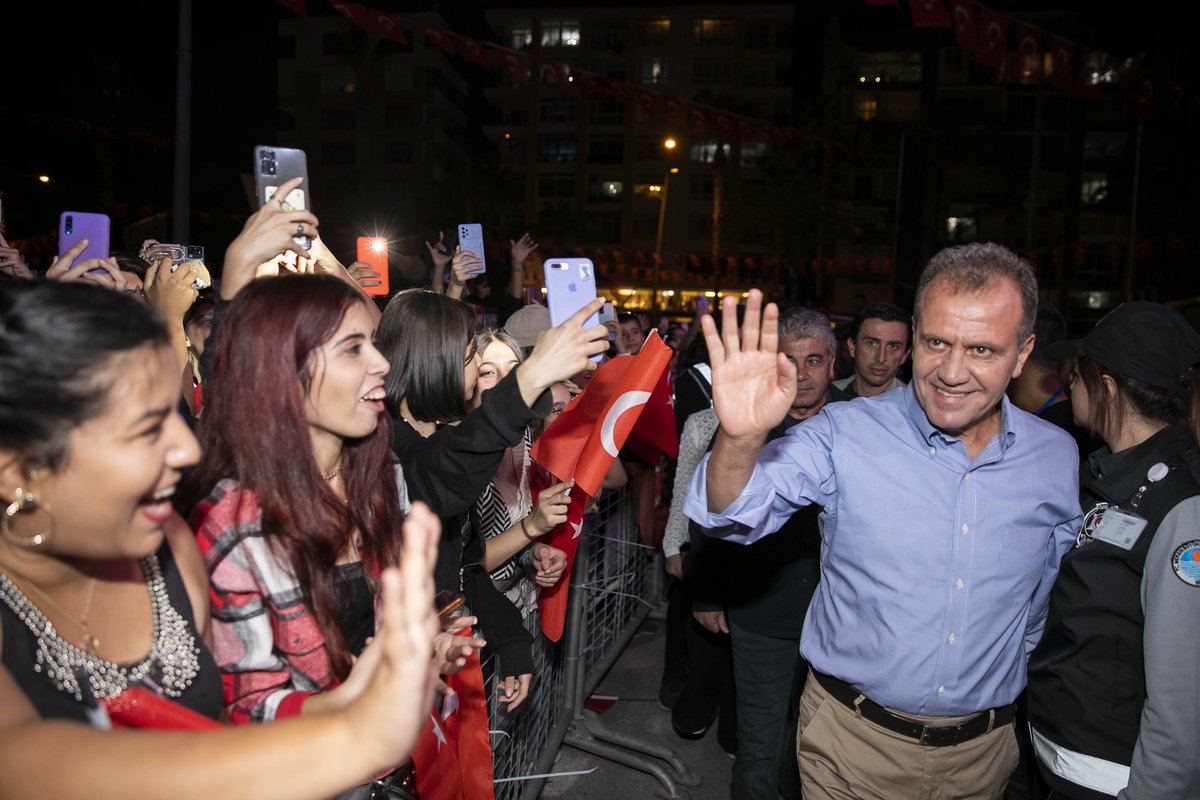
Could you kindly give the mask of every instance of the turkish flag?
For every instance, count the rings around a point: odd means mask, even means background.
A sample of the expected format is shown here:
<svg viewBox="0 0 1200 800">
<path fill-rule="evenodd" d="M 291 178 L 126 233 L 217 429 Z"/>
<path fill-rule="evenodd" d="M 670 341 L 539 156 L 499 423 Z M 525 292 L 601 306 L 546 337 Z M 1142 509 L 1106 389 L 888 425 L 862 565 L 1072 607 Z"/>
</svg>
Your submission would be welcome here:
<svg viewBox="0 0 1200 800">
<path fill-rule="evenodd" d="M 649 90 L 634 86 L 631 90 L 639 108 L 645 116 L 658 116 L 660 113 L 658 93 Z"/>
<path fill-rule="evenodd" d="M 736 124 L 739 136 L 744 141 L 756 141 L 759 137 L 750 119 L 740 116 L 736 118 Z"/>
<path fill-rule="evenodd" d="M 487 54 L 485 46 L 483 42 L 474 38 L 459 34 L 458 39 L 463 51 L 463 57 L 468 61 L 491 71 L 492 66 Z"/>
<path fill-rule="evenodd" d="M 734 124 L 729 114 L 719 110 L 712 114 L 714 124 L 719 136 L 724 139 L 729 139 L 733 137 L 734 129 Z"/>
<path fill-rule="evenodd" d="M 948 12 L 942 0 L 909 0 L 910 13 L 915 27 L 951 27 L 952 23 Z"/>
<path fill-rule="evenodd" d="M 389 39 L 406 45 L 408 40 L 403 26 L 398 15 L 384 12 L 373 11 L 370 23 L 372 31 L 381 39 Z"/>
<path fill-rule="evenodd" d="M 450 55 L 457 55 L 449 33 L 436 28 L 425 26 L 424 31 L 427 41 L 434 46 Z"/>
<path fill-rule="evenodd" d="M 1017 28 L 1016 67 L 1018 75 L 1032 77 L 1040 81 L 1042 72 L 1042 30 L 1025 22 L 1018 22 Z"/>
<path fill-rule="evenodd" d="M 689 104 L 688 111 L 689 124 L 691 129 L 698 134 L 703 134 L 708 133 L 710 129 L 709 118 L 703 107 L 696 104 Z"/>
<path fill-rule="evenodd" d="M 624 447 L 652 465 L 657 463 L 661 455 L 665 455 L 668 459 L 677 459 L 679 442 L 675 430 L 674 396 L 669 370 L 664 370 L 659 380 L 631 432 Z"/>
<path fill-rule="evenodd" d="M 956 38 L 960 46 L 974 52 L 978 47 L 978 27 L 971 0 L 950 0 Z"/>
<path fill-rule="evenodd" d="M 523 54 L 515 50 L 493 45 L 491 46 L 499 55 L 502 66 L 509 79 L 515 84 L 524 85 L 529 83 L 531 79 L 528 58 Z"/>
<path fill-rule="evenodd" d="M 579 69 L 572 68 L 570 73 L 572 78 L 577 81 L 588 91 L 595 94 L 605 94 L 607 88 L 605 80 L 595 73 Z"/>
<path fill-rule="evenodd" d="M 556 62 L 542 59 L 538 59 L 539 71 L 539 75 L 543 83 L 551 84 L 564 85 L 568 83 L 566 71 L 563 64 Z"/>
<path fill-rule="evenodd" d="M 983 64 L 998 69 L 1002 68 L 1007 51 L 1008 16 L 988 7 L 982 7 L 979 25 L 979 47 L 977 51 L 977 60 Z"/>
<path fill-rule="evenodd" d="M 633 102 L 633 98 L 629 91 L 629 87 L 625 82 L 613 79 L 608 79 L 606 89 L 607 93 L 613 98 L 627 105 Z"/>
<path fill-rule="evenodd" d="M 356 27 L 367 30 L 371 27 L 371 18 L 373 14 L 372 10 L 362 5 L 344 0 L 332 0 L 330 4 L 333 8 L 343 15 Z"/>
<path fill-rule="evenodd" d="M 433 708 L 412 755 L 418 792 L 423 800 L 494 800 L 493 765 L 488 729 L 487 696 L 478 655 L 476 650 L 457 674 L 443 677 L 446 684 L 454 691 L 454 695 L 440 698 L 441 708 Z"/>
<path fill-rule="evenodd" d="M 303 17 L 307 17 L 306 0 L 276 0 L 277 4 L 287 9 L 297 15 Z"/>
<path fill-rule="evenodd" d="M 541 540 L 567 553 L 567 568 L 556 586 L 542 590 L 539 600 L 542 630 L 551 641 L 558 641 L 562 636 L 572 567 L 582 529 L 584 511 L 601 486 L 604 476 L 633 431 L 661 382 L 672 353 L 655 332 L 651 333 L 636 356 L 622 356 L 607 361 L 594 374 L 581 394 L 574 398 L 554 423 L 548 427 L 532 448 L 531 457 L 536 463 L 531 467 L 530 486 L 536 503 L 537 494 L 557 481 L 575 480 L 568 506 L 568 519 Z M 639 438 L 649 442 L 659 442 L 658 436 L 642 432 Z M 674 436 L 673 413 L 668 427 Z"/>
<path fill-rule="evenodd" d="M 224 727 L 217 721 L 141 686 L 131 686 L 118 695 L 103 699 L 102 703 L 114 728 L 135 728 L 165 730 L 214 730 Z"/>
<path fill-rule="evenodd" d="M 1051 56 L 1051 65 L 1050 82 L 1055 89 L 1064 92 L 1071 92 L 1074 76 L 1074 45 L 1071 41 L 1058 37 L 1051 37 L 1049 49 Z"/>
<path fill-rule="evenodd" d="M 666 119 L 669 124 L 682 126 L 687 124 L 687 116 L 685 110 L 683 101 L 672 97 L 666 97 L 663 101 L 664 110 Z"/>
</svg>

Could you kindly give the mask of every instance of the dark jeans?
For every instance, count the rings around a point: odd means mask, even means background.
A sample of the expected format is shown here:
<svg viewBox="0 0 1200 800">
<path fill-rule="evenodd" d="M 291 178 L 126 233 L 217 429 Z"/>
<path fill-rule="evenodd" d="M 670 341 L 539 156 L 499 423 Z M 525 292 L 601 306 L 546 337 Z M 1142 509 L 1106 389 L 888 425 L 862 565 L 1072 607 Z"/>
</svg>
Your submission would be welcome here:
<svg viewBox="0 0 1200 800">
<path fill-rule="evenodd" d="M 795 719 L 794 709 L 799 700 L 792 697 L 797 670 L 805 667 L 799 656 L 798 639 L 780 639 L 754 632 L 731 621 L 732 653 L 738 705 L 737 757 L 733 770 L 733 800 L 776 800 L 781 790 L 781 765 L 787 764 L 792 772 L 796 767 L 794 753 Z M 790 718 L 791 737 L 787 736 Z"/>
<path fill-rule="evenodd" d="M 686 630 L 689 673 L 684 687 L 671 712 L 673 726 L 679 734 L 694 734 L 707 728 L 716 718 L 718 742 L 724 751 L 731 754 L 737 748 L 737 715 L 731 655 L 730 636 L 711 633 L 689 616 Z"/>
<path fill-rule="evenodd" d="M 685 685 L 689 673 L 686 629 L 693 623 L 691 615 L 691 592 L 686 579 L 678 579 L 668 575 L 668 605 L 667 609 L 664 666 L 659 695 L 660 701 L 668 707 L 672 706 Z"/>
</svg>

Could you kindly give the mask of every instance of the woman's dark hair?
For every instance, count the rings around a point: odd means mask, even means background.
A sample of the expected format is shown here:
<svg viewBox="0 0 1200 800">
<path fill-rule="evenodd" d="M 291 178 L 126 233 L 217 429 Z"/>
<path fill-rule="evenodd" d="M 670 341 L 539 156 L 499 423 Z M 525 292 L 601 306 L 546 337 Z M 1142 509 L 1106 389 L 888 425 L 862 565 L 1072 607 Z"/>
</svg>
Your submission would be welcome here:
<svg viewBox="0 0 1200 800">
<path fill-rule="evenodd" d="M 168 332 L 150 307 L 116 291 L 89 284 L 34 280 L 0 283 L 0 446 L 22 454 L 33 465 L 57 469 L 67 457 L 67 442 L 72 429 L 104 412 L 110 389 L 121 377 L 109 369 L 114 358 L 148 347 L 169 346 Z"/>
<path fill-rule="evenodd" d="M 1183 420 L 1191 427 L 1193 435 L 1200 442 L 1200 379 L 1192 377 L 1188 398 L 1182 397 L 1168 389 L 1157 387 L 1108 370 L 1086 356 L 1062 361 L 1061 373 L 1063 386 L 1069 386 L 1072 380 L 1082 383 L 1088 398 L 1090 417 L 1088 427 L 1103 439 L 1121 430 L 1126 423 L 1125 416 L 1128 410 L 1148 420 L 1168 424 Z M 1115 398 L 1110 399 L 1103 380 L 1105 374 L 1115 382 L 1118 392 Z"/>
<path fill-rule="evenodd" d="M 381 318 L 377 338 L 378 348 L 391 364 L 386 380 L 386 404 L 392 416 L 400 416 L 401 401 L 406 400 L 409 413 L 418 421 L 443 423 L 461 420 L 468 413 L 464 380 L 464 356 L 472 345 L 475 328 L 474 312 L 464 304 L 445 295 L 424 289 L 409 289 L 396 294 L 388 303 Z"/>
<path fill-rule="evenodd" d="M 116 261 L 120 270 L 133 273 L 144 281 L 151 264 L 139 256 L 120 252 L 114 252 L 111 257 Z"/>
<path fill-rule="evenodd" d="M 314 352 L 335 333 L 349 308 L 365 301 L 363 295 L 339 279 L 325 276 L 293 275 L 254 282 L 240 292 L 224 312 L 215 345 L 211 376 L 205 384 L 205 409 L 198 426 L 203 457 L 188 480 L 188 500 L 199 500 L 224 478 L 235 478 L 242 489 L 255 492 L 262 514 L 262 533 L 274 551 L 284 558 L 309 601 L 334 671 L 342 679 L 350 672 L 350 653 L 339 623 L 339 608 L 334 585 L 337 561 L 356 530 L 362 535 L 361 553 L 365 562 L 377 570 L 398 562 L 402 514 L 393 467 L 390 420 L 382 414 L 374 432 L 361 439 L 344 441 L 342 472 L 347 502 L 342 502 L 328 486 L 314 457 L 304 398 L 320 374 L 314 374 Z"/>
</svg>

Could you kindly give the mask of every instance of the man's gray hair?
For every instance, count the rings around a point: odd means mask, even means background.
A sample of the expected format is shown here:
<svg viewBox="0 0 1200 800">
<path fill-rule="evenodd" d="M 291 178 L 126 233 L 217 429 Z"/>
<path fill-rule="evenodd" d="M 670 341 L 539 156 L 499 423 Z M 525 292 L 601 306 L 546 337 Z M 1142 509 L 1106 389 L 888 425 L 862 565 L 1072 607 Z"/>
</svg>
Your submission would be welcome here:
<svg viewBox="0 0 1200 800">
<path fill-rule="evenodd" d="M 1029 263 L 1007 248 L 994 243 L 973 243 L 946 248 L 934 255 L 922 273 L 917 288 L 913 319 L 919 319 L 924 293 L 936 281 L 947 281 L 952 293 L 979 292 L 997 279 L 1007 279 L 1013 282 L 1020 293 L 1023 310 L 1023 318 L 1018 328 L 1018 342 L 1023 344 L 1033 331 L 1038 305 L 1038 291 L 1036 275 Z"/>
<path fill-rule="evenodd" d="M 793 306 L 780 312 L 778 334 L 780 342 L 791 340 L 809 338 L 825 341 L 830 359 L 836 359 L 837 342 L 828 317 L 819 311 L 801 306 Z"/>
</svg>

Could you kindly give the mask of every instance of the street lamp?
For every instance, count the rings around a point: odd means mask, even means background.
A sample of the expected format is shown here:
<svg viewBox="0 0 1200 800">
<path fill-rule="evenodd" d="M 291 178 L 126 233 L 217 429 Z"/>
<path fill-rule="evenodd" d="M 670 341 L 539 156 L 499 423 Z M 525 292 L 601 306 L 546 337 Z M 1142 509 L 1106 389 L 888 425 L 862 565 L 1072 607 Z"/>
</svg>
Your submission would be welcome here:
<svg viewBox="0 0 1200 800">
<path fill-rule="evenodd" d="M 656 258 L 654 269 L 653 292 L 652 296 L 655 309 L 658 304 L 658 292 L 663 259 L 663 242 L 666 210 L 671 176 L 679 172 L 678 167 L 672 167 L 667 170 L 659 193 L 660 205 L 655 248 Z M 676 138 L 668 136 L 663 142 L 663 146 L 668 154 L 672 153 L 678 145 Z"/>
</svg>

